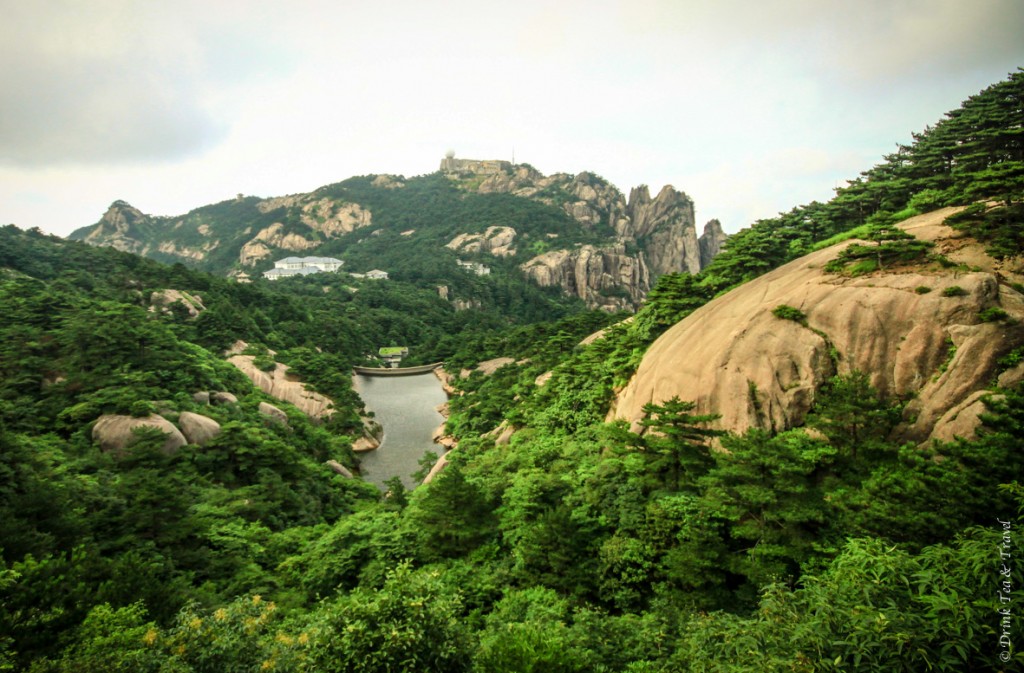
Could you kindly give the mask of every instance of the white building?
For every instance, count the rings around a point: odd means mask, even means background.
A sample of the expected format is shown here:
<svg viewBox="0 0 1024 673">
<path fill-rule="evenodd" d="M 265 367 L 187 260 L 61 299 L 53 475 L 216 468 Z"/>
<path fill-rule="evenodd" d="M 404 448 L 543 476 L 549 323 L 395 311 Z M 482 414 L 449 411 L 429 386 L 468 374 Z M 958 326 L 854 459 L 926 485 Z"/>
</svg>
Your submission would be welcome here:
<svg viewBox="0 0 1024 673">
<path fill-rule="evenodd" d="M 364 273 L 350 273 L 351 276 L 357 278 L 389 280 L 388 272 L 375 269 Z"/>
<path fill-rule="evenodd" d="M 298 257 L 290 256 L 274 262 L 275 268 L 264 272 L 264 277 L 270 280 L 275 280 L 286 276 L 303 275 L 322 272 L 333 272 L 338 270 L 343 266 L 344 262 L 338 259 L 329 257 Z"/>
<path fill-rule="evenodd" d="M 458 265 L 462 268 L 474 273 L 479 276 L 488 275 L 490 274 L 490 269 L 481 263 L 461 260 L 456 260 Z"/>
</svg>

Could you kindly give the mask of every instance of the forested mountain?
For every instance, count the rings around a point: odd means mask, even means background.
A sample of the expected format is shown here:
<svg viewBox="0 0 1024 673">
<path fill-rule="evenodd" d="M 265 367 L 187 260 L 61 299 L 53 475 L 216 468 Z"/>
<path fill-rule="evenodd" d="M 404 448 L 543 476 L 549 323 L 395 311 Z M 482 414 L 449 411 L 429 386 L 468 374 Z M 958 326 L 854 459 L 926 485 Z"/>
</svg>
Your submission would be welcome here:
<svg viewBox="0 0 1024 673">
<path fill-rule="evenodd" d="M 511 281 L 478 311 L 459 311 L 416 277 L 383 284 L 328 274 L 246 285 L 190 268 L 5 227 L 0 230 L 0 548 L 0 669 L 41 671 L 843 671 L 1004 671 L 1023 665 L 1013 618 L 1023 576 L 1014 554 L 1024 501 L 1019 476 L 1024 468 L 1024 184 L 1024 71 L 975 96 L 824 203 L 806 205 L 733 235 L 719 255 L 697 273 L 665 273 L 629 320 Z M 351 444 L 363 427 L 347 369 L 387 341 L 414 347 L 424 360 L 445 359 L 455 389 L 446 430 L 458 443 L 431 480 L 408 493 L 396 483 L 385 496 L 361 481 Z M 223 359 L 223 350 L 241 338 L 263 365 L 277 359 L 335 402 L 335 413 L 322 424 L 259 391 Z M 492 187 L 505 199 L 518 190 L 512 171 L 482 177 L 449 158 L 447 172 L 390 187 L 366 177 L 337 188 L 374 193 L 381 203 L 352 199 L 383 218 L 386 189 L 432 191 L 438 181 L 464 201 Z M 95 439 L 98 417 L 205 417 L 221 428 L 215 437 L 170 448 L 162 431 L 144 430 L 113 450 Z M 497 356 L 508 362 L 491 373 L 460 371 Z M 276 404 L 286 421 L 261 412 Z"/>
<path fill-rule="evenodd" d="M 407 179 L 388 175 L 357 177 L 307 193 L 268 199 L 244 197 L 196 209 L 181 217 L 150 217 L 122 201 L 115 202 L 97 224 L 73 232 L 71 238 L 188 265 L 219 274 L 260 274 L 276 260 L 297 253 L 335 256 L 347 262 L 346 270 L 357 272 L 381 269 L 402 280 L 445 287 L 452 301 L 480 304 L 457 261 L 481 264 L 501 283 L 560 288 L 564 294 L 582 299 L 589 306 L 614 310 L 635 308 L 660 274 L 697 271 L 713 257 L 725 236 L 716 220 L 709 223 L 700 239 L 695 232 L 693 201 L 668 185 L 652 200 L 646 185 L 633 190 L 627 202 L 621 191 L 594 174 L 544 176 L 529 166 L 493 161 L 468 161 L 448 157 L 439 173 Z M 474 284 L 492 284 L 491 278 L 482 278 Z"/>
</svg>

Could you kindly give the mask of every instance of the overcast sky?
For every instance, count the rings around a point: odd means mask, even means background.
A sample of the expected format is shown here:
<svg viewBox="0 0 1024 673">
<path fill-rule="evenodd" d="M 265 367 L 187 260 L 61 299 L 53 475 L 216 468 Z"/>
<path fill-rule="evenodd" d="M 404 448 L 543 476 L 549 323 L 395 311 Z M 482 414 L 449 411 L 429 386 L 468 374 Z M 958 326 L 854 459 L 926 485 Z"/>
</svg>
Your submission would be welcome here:
<svg viewBox="0 0 1024 673">
<path fill-rule="evenodd" d="M 1024 1 L 1020 0 L 741 0 L 323 0 L 260 1 L 0 0 L 0 221 L 63 235 L 97 221 L 112 201 L 122 199 L 150 214 L 175 215 L 240 194 L 270 196 L 308 191 L 355 175 L 388 173 L 412 176 L 434 172 L 448 149 L 460 157 L 525 161 L 544 173 L 593 171 L 627 192 L 636 185 L 673 185 L 695 200 L 698 224 L 717 217 L 730 232 L 812 200 L 826 200 L 844 179 L 854 177 L 966 99 L 1024 65 Z"/>
</svg>

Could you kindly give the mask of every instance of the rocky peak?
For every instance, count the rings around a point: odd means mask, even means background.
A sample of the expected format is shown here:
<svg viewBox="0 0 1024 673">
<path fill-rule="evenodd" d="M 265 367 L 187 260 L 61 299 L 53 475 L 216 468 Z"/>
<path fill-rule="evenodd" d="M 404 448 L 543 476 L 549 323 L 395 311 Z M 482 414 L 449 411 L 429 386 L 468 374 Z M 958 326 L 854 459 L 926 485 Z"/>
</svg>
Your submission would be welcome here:
<svg viewBox="0 0 1024 673">
<path fill-rule="evenodd" d="M 724 242 L 727 237 L 723 230 L 720 222 L 715 218 L 706 223 L 702 234 L 699 239 L 700 257 L 700 263 L 701 269 L 705 268 L 720 251 Z"/>
<path fill-rule="evenodd" d="M 694 204 L 686 194 L 669 185 L 664 186 L 653 200 L 646 185 L 632 189 L 626 209 L 626 218 L 620 221 L 619 236 L 638 241 L 647 256 L 648 265 L 654 277 L 669 273 L 687 272 L 696 274 L 701 268 L 700 247 L 697 238 L 695 225 Z"/>
<path fill-rule="evenodd" d="M 108 245 L 119 250 L 138 254 L 142 254 L 146 244 L 141 240 L 137 229 L 140 225 L 150 223 L 151 219 L 139 210 L 123 200 L 115 200 L 101 218 L 81 239 L 88 243 L 95 245 Z"/>
</svg>

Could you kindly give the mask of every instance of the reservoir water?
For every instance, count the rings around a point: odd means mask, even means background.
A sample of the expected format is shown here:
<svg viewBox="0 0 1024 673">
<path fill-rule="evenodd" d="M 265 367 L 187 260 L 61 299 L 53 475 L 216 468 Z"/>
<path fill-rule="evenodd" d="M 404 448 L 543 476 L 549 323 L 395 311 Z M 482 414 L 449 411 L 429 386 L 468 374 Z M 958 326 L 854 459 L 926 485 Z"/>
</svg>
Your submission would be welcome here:
<svg viewBox="0 0 1024 673">
<path fill-rule="evenodd" d="M 377 376 L 355 375 L 353 379 L 355 389 L 385 431 L 379 449 L 359 454 L 363 479 L 380 486 L 391 477 L 398 476 L 409 490 L 416 485 L 411 475 L 420 469 L 419 461 L 428 450 L 441 456 L 445 449 L 432 441 L 433 431 L 445 420 L 436 408 L 448 400 L 437 377 L 432 373 L 405 376 Z"/>
</svg>

